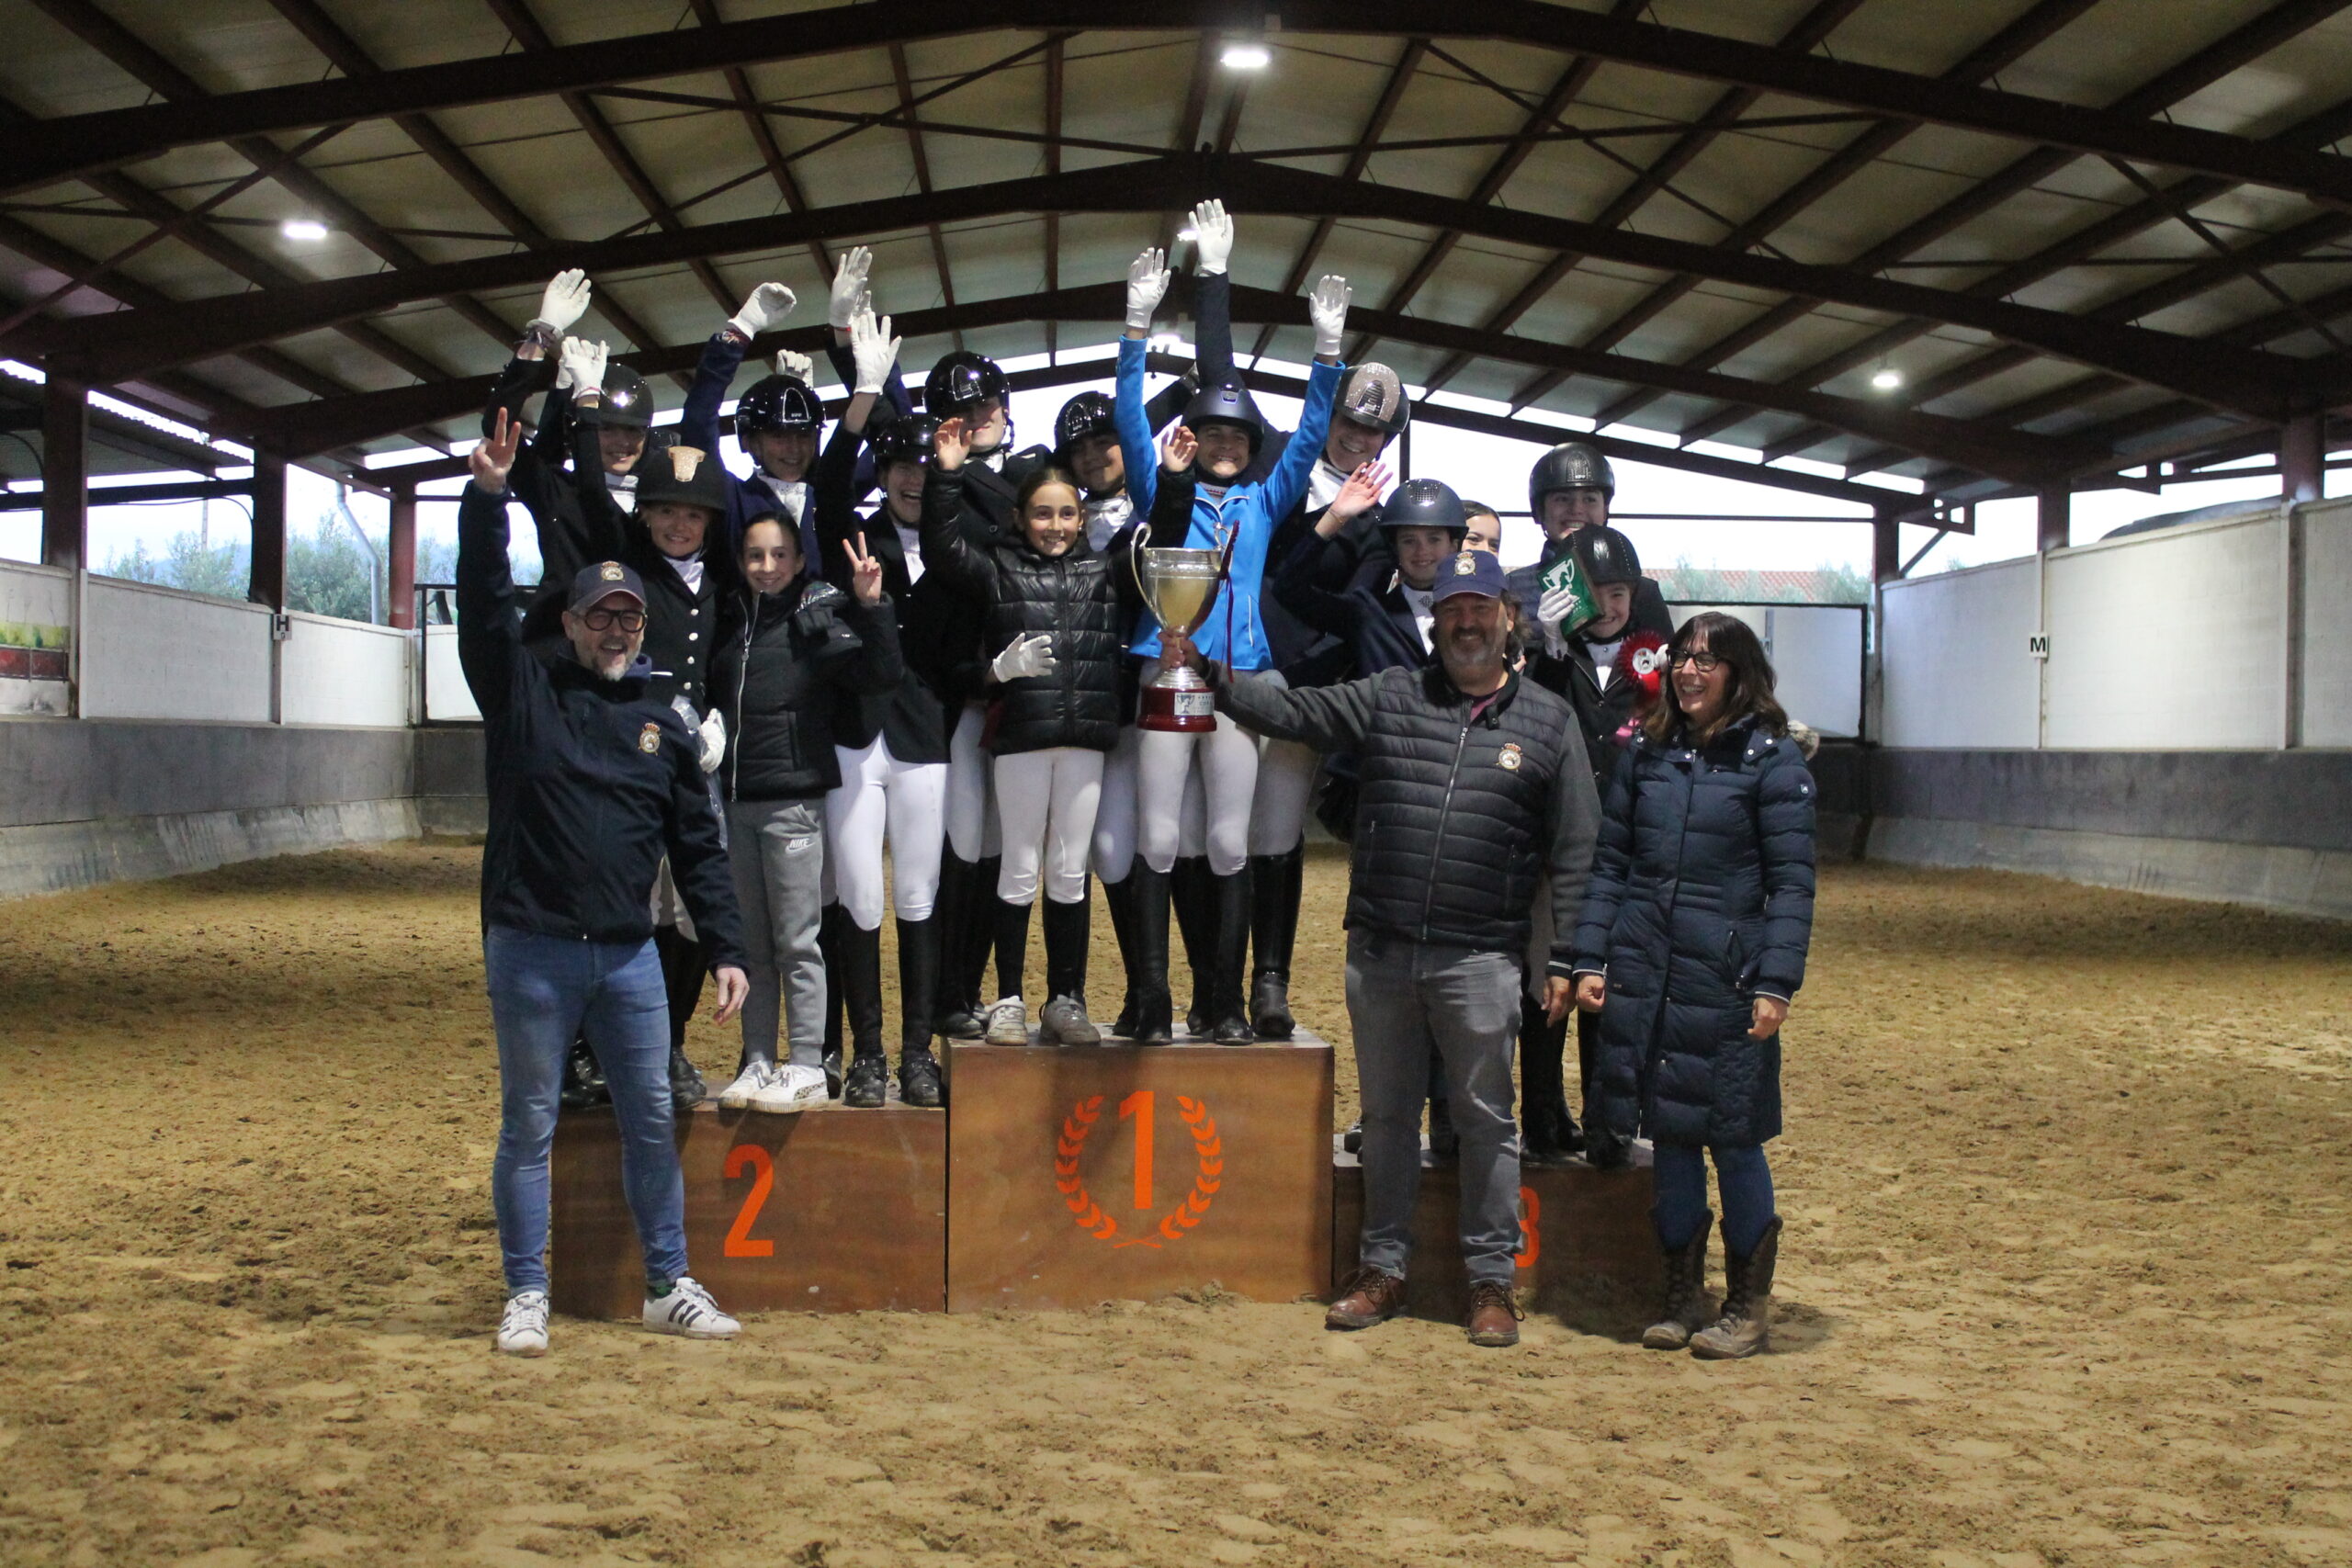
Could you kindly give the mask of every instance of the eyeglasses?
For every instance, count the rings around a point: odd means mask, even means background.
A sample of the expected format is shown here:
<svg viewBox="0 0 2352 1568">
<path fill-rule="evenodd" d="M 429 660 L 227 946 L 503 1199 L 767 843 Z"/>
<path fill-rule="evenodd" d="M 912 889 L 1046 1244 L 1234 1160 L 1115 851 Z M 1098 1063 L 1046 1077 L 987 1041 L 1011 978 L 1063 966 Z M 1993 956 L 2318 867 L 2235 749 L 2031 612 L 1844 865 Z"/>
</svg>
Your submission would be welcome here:
<svg viewBox="0 0 2352 1568">
<path fill-rule="evenodd" d="M 584 613 L 581 619 L 589 629 L 601 632 L 609 629 L 616 624 L 625 632 L 635 633 L 643 630 L 647 617 L 643 611 L 610 611 L 600 609 L 593 609 Z"/>
<path fill-rule="evenodd" d="M 1724 660 L 1718 655 L 1702 650 L 1683 652 L 1673 656 L 1669 667 L 1678 669 L 1688 664 L 1701 673 L 1711 673 L 1721 668 Z"/>
</svg>

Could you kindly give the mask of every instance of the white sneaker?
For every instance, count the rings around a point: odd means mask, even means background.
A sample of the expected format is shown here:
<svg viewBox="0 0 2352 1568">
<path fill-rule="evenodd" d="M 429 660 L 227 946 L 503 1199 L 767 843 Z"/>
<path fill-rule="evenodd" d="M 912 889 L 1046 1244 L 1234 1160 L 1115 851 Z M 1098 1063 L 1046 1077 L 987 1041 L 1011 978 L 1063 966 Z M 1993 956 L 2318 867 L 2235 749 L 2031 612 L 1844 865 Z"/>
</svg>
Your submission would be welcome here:
<svg viewBox="0 0 2352 1568">
<path fill-rule="evenodd" d="M 741 1111 L 751 1105 L 758 1093 L 769 1085 L 776 1069 L 774 1063 L 753 1058 L 740 1075 L 720 1092 L 718 1102 L 724 1111 Z"/>
<path fill-rule="evenodd" d="M 790 1113 L 825 1103 L 829 1098 L 828 1081 L 821 1067 L 787 1064 L 772 1066 L 765 1085 L 748 1101 L 752 1111 L 769 1113 Z"/>
<path fill-rule="evenodd" d="M 1001 998 L 989 1008 L 983 1043 L 994 1045 L 1024 1045 L 1028 1043 L 1028 1031 L 1024 1003 L 1019 995 Z"/>
<path fill-rule="evenodd" d="M 509 1297 L 495 1340 L 495 1349 L 503 1354 L 533 1358 L 546 1355 L 548 1346 L 549 1297 L 542 1291 L 526 1291 Z"/>
<path fill-rule="evenodd" d="M 688 1276 L 677 1279 L 670 1294 L 662 1298 L 647 1297 L 643 1305 L 643 1322 L 650 1330 L 703 1339 L 728 1339 L 740 1333 L 740 1322 L 719 1310 L 707 1290 Z"/>
</svg>

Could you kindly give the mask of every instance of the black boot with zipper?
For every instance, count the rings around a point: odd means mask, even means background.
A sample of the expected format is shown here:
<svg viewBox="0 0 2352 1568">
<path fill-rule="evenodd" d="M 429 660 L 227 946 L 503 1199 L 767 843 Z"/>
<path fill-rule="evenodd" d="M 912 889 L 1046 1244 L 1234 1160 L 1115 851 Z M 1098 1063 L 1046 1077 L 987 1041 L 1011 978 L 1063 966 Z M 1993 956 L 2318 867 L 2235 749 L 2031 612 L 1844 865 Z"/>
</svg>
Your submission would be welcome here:
<svg viewBox="0 0 2352 1568">
<path fill-rule="evenodd" d="M 939 1063 L 931 1047 L 940 955 L 940 922 L 935 915 L 922 920 L 897 919 L 897 931 L 901 994 L 901 1045 L 899 1078 L 901 1099 L 906 1105 L 921 1108 L 938 1108 L 945 1104 Z"/>
<path fill-rule="evenodd" d="M 837 940 L 849 1039 L 853 1053 L 843 1077 L 842 1103 L 850 1108 L 880 1108 L 887 1100 L 888 1064 L 882 1042 L 883 1018 L 879 930 L 861 929 L 844 911 L 839 923 Z"/>
</svg>

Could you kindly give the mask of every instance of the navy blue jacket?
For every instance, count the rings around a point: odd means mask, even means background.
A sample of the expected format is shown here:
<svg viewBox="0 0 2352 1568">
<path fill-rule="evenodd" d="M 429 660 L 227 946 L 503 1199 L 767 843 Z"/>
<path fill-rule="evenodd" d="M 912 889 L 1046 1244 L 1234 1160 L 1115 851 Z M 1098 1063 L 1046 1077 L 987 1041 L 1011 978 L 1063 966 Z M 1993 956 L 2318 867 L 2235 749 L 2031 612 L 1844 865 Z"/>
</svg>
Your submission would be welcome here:
<svg viewBox="0 0 2352 1568">
<path fill-rule="evenodd" d="M 485 724 L 489 808 L 481 895 L 483 923 L 571 940 L 641 944 L 652 936 L 651 894 L 663 854 L 714 969 L 745 964 L 739 913 L 716 807 L 699 764 L 699 741 L 682 718 L 633 675 L 608 683 L 570 658 L 544 660 L 526 650 L 509 564 L 506 501 L 469 483 L 460 502 L 457 573 L 459 660 Z"/>
<path fill-rule="evenodd" d="M 1344 537 L 1327 539 L 1310 531 L 1278 568 L 1272 597 L 1303 625 L 1342 640 L 1352 653 L 1354 677 L 1363 677 L 1392 668 L 1418 668 L 1430 660 L 1413 612 L 1394 578 L 1393 568 L 1381 567 L 1377 577 L 1356 565 L 1356 553 Z M 1345 571 L 1345 581 L 1335 584 L 1336 575 Z"/>
<path fill-rule="evenodd" d="M 1744 1145 L 1768 1141 L 1781 1131 L 1780 1036 L 1759 1041 L 1748 1035 L 1755 995 L 1792 998 L 1804 980 L 1815 893 L 1815 784 L 1793 741 L 1763 732 L 1752 718 L 1731 726 L 1702 750 L 1636 737 L 1618 763 L 1606 797 L 1599 842 L 1573 943 L 1576 971 L 1606 973 L 1608 998 L 1599 1019 L 1601 1052 L 1593 1105 L 1614 1132 L 1676 1145 Z"/>
</svg>

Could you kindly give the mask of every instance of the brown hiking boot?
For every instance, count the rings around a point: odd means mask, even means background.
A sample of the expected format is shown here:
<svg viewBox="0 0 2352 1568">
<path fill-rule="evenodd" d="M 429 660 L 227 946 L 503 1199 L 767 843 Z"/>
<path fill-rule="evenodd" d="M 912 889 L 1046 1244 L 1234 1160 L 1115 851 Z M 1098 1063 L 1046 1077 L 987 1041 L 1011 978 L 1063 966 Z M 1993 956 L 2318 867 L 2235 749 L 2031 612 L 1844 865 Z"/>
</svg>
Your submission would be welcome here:
<svg viewBox="0 0 2352 1568">
<path fill-rule="evenodd" d="M 1641 1341 L 1647 1348 L 1669 1350 L 1686 1348 L 1694 1335 L 1711 1323 L 1704 1286 L 1704 1260 L 1714 1215 L 1706 1212 L 1697 1231 L 1682 1248 L 1666 1253 L 1666 1297 L 1659 1319 L 1645 1329 Z"/>
<path fill-rule="evenodd" d="M 1327 1313 L 1326 1328 L 1343 1330 L 1362 1330 L 1396 1315 L 1403 1309 L 1404 1280 L 1374 1267 L 1364 1266 L 1356 1269 Z"/>
<path fill-rule="evenodd" d="M 1470 1285 L 1470 1301 L 1465 1325 L 1469 1343 L 1481 1347 L 1502 1348 L 1518 1344 L 1520 1337 L 1518 1323 L 1524 1315 L 1515 1302 L 1510 1287 L 1495 1280 L 1476 1280 Z"/>
<path fill-rule="evenodd" d="M 1689 1345 L 1692 1355 L 1703 1359 L 1743 1359 L 1763 1350 L 1768 1344 L 1770 1302 L 1781 1221 L 1776 1216 L 1751 1254 L 1745 1258 L 1726 1257 L 1727 1287 L 1720 1318 L 1710 1326 L 1693 1335 Z"/>
</svg>

